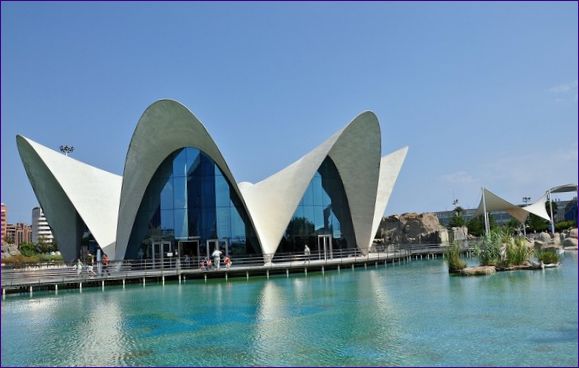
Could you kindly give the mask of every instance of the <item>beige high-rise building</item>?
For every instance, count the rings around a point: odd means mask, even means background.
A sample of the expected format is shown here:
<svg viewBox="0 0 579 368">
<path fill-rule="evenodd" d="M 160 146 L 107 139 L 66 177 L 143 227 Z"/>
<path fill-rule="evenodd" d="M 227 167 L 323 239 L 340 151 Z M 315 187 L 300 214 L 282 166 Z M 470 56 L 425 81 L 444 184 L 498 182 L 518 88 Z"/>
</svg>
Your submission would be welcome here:
<svg viewBox="0 0 579 368">
<path fill-rule="evenodd" d="M 2 245 L 4 242 L 4 240 L 7 234 L 7 209 L 4 203 L 1 203 L 1 219 Z"/>
</svg>

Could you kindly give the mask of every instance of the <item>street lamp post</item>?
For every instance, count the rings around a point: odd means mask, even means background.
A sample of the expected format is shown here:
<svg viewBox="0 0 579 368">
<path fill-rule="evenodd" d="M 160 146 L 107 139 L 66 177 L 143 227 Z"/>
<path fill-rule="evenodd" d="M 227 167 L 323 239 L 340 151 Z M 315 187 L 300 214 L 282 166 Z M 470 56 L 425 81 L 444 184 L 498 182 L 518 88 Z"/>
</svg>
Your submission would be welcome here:
<svg viewBox="0 0 579 368">
<path fill-rule="evenodd" d="M 74 151 L 74 146 L 70 145 L 61 145 L 59 150 L 67 156 Z"/>
</svg>

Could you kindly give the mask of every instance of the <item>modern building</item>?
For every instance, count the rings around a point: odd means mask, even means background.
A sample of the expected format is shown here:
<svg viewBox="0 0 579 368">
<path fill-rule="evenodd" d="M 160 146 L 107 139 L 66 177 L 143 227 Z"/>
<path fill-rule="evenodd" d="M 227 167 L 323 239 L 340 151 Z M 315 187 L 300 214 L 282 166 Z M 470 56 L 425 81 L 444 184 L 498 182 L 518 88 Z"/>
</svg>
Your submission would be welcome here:
<svg viewBox="0 0 579 368">
<path fill-rule="evenodd" d="M 7 208 L 4 203 L 1 203 L 1 228 L 2 244 L 3 244 L 7 234 Z"/>
<path fill-rule="evenodd" d="M 32 241 L 35 245 L 40 242 L 49 244 L 54 242 L 54 237 L 51 229 L 42 209 L 43 208 L 37 207 L 32 208 Z"/>
<path fill-rule="evenodd" d="M 407 152 L 407 146 L 381 158 L 381 133 L 377 118 L 372 112 L 364 112 L 320 145 L 284 169 L 257 183 L 237 183 L 219 149 L 205 128 L 189 110 L 175 101 L 161 100 L 148 107 L 140 118 L 130 142 L 122 176 L 101 170 L 61 154 L 22 136 L 17 136 L 18 150 L 32 186 L 65 259 L 74 259 L 91 244 L 95 244 L 112 259 L 141 258 L 160 259 L 174 255 L 200 257 L 209 255 L 217 248 L 230 255 L 263 255 L 265 262 L 275 261 L 275 254 L 303 252 L 306 244 L 314 251 L 318 250 L 325 257 L 333 257 L 341 249 L 358 249 L 365 254 L 369 250 Z"/>
<path fill-rule="evenodd" d="M 18 246 L 23 243 L 28 243 L 32 242 L 32 231 L 30 225 L 21 223 L 15 224 L 7 224 L 7 230 L 6 239 L 8 243 Z"/>
</svg>

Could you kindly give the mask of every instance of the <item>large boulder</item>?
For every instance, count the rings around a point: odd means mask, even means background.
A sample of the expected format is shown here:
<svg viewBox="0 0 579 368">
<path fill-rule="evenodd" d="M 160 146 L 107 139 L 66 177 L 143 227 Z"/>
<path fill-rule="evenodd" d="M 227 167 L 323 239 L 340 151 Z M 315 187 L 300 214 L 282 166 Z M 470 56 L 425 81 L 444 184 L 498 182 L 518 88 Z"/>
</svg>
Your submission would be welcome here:
<svg viewBox="0 0 579 368">
<path fill-rule="evenodd" d="M 577 247 L 578 245 L 578 239 L 576 238 L 567 238 L 563 240 L 562 246 L 565 248 Z"/>
<path fill-rule="evenodd" d="M 459 273 L 460 275 L 465 276 L 475 276 L 490 275 L 496 273 L 496 267 L 494 266 L 479 266 L 477 267 L 469 267 L 462 269 Z"/>
<path fill-rule="evenodd" d="M 452 227 L 450 230 L 449 235 L 450 241 L 464 241 L 469 239 L 468 229 L 465 225 L 461 227 Z"/>
<path fill-rule="evenodd" d="M 3 243 L 2 246 L 2 250 L 1 257 L 3 258 L 12 256 L 19 255 L 21 254 L 17 246 L 14 244 Z"/>
<path fill-rule="evenodd" d="M 576 228 L 572 229 L 571 229 L 569 233 L 569 237 L 572 238 L 577 239 L 578 237 L 578 229 Z"/>
<path fill-rule="evenodd" d="M 383 218 L 378 232 L 378 237 L 384 239 L 385 243 L 389 244 L 396 243 L 402 244 L 407 243 L 415 244 L 422 243 L 437 243 L 448 242 L 449 238 L 448 230 L 440 225 L 439 221 L 436 215 L 432 213 L 416 214 L 418 213 L 407 213 L 400 215 L 395 215 L 385 218 Z"/>
<path fill-rule="evenodd" d="M 548 243 L 552 241 L 551 235 L 546 232 L 542 232 L 538 235 L 537 240 L 541 241 L 545 243 Z"/>
</svg>

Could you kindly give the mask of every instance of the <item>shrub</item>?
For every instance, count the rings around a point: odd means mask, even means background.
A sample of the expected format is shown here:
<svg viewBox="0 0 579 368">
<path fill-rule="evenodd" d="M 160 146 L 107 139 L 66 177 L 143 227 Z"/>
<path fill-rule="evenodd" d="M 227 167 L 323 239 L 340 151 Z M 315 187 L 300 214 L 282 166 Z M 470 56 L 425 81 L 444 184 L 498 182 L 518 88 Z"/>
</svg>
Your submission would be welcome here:
<svg viewBox="0 0 579 368">
<path fill-rule="evenodd" d="M 505 258 L 503 262 L 508 266 L 513 265 L 521 265 L 529 261 L 533 253 L 533 249 L 527 246 L 525 238 L 517 237 L 506 243 Z"/>
<path fill-rule="evenodd" d="M 577 222 L 575 221 L 562 221 L 555 224 L 555 229 L 557 232 L 561 232 L 562 230 L 566 230 L 568 229 L 577 227 Z"/>
<path fill-rule="evenodd" d="M 453 244 L 449 246 L 446 251 L 446 255 L 448 260 L 449 272 L 455 272 L 464 269 L 466 266 L 466 262 L 460 258 L 460 247 L 457 242 L 453 242 Z"/>
<path fill-rule="evenodd" d="M 502 239 L 503 235 L 501 231 L 496 229 L 490 231 L 489 235 L 484 237 L 481 242 L 475 246 L 475 253 L 479 258 L 481 265 L 485 266 L 498 265 L 501 259 L 500 251 L 501 253 Z"/>
<path fill-rule="evenodd" d="M 21 254 L 26 257 L 31 257 L 37 255 L 37 251 L 35 245 L 31 243 L 21 243 L 18 248 Z"/>
<path fill-rule="evenodd" d="M 537 253 L 537 259 L 545 264 L 552 264 L 557 263 L 561 260 L 557 252 L 552 250 L 543 250 Z"/>
</svg>

